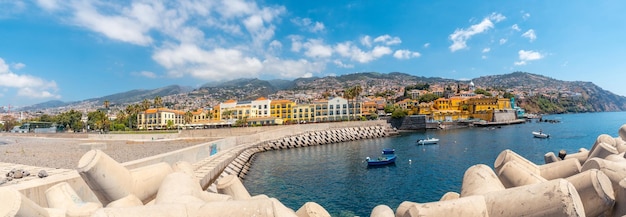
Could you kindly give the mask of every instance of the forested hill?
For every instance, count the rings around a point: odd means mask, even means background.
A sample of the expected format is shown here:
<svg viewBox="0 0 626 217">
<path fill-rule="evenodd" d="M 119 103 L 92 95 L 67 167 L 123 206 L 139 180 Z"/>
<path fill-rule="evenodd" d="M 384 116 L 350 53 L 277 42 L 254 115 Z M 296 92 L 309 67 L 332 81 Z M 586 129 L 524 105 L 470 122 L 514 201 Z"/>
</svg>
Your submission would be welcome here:
<svg viewBox="0 0 626 217">
<path fill-rule="evenodd" d="M 554 113 L 577 112 L 626 111 L 626 97 L 617 95 L 601 88 L 591 82 L 575 81 L 564 81 L 558 80 L 544 76 L 525 72 L 516 72 L 508 74 L 488 76 L 484 76 L 472 80 L 478 86 L 497 88 L 512 90 L 522 93 L 527 97 L 520 101 L 521 107 L 532 113 Z"/>
</svg>

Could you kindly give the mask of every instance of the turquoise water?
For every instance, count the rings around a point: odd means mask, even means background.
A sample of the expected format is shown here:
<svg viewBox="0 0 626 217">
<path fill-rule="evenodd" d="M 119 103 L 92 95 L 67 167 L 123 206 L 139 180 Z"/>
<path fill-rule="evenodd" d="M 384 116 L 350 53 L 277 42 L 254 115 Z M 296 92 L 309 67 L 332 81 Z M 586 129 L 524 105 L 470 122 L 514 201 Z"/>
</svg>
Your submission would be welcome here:
<svg viewBox="0 0 626 217">
<path fill-rule="evenodd" d="M 474 164 L 485 164 L 492 167 L 496 157 L 503 150 L 510 149 L 538 164 L 543 164 L 543 157 L 546 152 L 556 152 L 564 148 L 570 154 L 582 147 L 590 149 L 599 134 L 607 134 L 617 138 L 619 128 L 626 123 L 626 112 L 621 112 L 605 113 L 569 114 L 544 116 L 544 119 L 557 120 L 561 123 L 532 123 L 504 126 L 500 128 L 474 128 L 406 133 L 394 137 L 365 140 L 277 151 L 270 151 L 257 154 L 250 170 L 243 183 L 252 195 L 263 194 L 276 198 L 295 211 L 308 201 L 317 202 L 334 216 L 369 216 L 374 207 L 381 204 L 387 205 L 395 210 L 402 201 L 430 202 L 439 200 L 442 195 L 449 191 L 460 192 L 462 180 L 465 170 Z M 368 168 L 363 160 L 368 156 L 378 156 L 382 148 L 394 148 L 398 157 L 395 165 L 372 168 Z M 415 141 L 426 136 L 439 138 L 441 142 L 437 145 L 418 146 Z M 540 129 L 552 136 L 548 139 L 534 139 L 531 133 Z"/>
</svg>

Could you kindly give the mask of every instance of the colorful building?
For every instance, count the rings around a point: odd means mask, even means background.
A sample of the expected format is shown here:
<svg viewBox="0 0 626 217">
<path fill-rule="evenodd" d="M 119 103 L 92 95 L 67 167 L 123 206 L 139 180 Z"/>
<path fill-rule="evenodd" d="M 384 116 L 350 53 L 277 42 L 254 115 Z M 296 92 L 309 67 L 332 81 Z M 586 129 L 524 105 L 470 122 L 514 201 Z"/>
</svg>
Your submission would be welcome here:
<svg viewBox="0 0 626 217">
<path fill-rule="evenodd" d="M 138 113 L 137 118 L 138 128 L 141 129 L 153 130 L 156 129 L 167 129 L 168 127 L 172 127 L 176 128 L 184 125 L 184 118 L 185 112 L 181 111 L 164 108 L 153 108 Z"/>
</svg>

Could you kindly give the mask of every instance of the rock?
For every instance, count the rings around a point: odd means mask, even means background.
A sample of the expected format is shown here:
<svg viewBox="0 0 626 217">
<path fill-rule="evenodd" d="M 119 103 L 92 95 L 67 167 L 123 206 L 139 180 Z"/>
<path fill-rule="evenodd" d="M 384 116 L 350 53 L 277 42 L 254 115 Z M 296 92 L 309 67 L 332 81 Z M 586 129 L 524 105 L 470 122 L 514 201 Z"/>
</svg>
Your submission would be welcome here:
<svg viewBox="0 0 626 217">
<path fill-rule="evenodd" d="M 39 170 L 38 177 L 40 178 L 44 178 L 48 176 L 48 174 L 45 170 L 41 170 L 40 172 Z"/>
<path fill-rule="evenodd" d="M 26 177 L 31 175 L 29 171 L 24 170 L 23 172 L 23 176 Z"/>
<path fill-rule="evenodd" d="M 4 178 L 0 180 L 0 185 L 1 185 L 7 182 L 7 179 L 4 179 Z"/>
<path fill-rule="evenodd" d="M 12 181 L 13 179 L 13 177 L 7 177 L 6 180 L 8 182 Z"/>
<path fill-rule="evenodd" d="M 18 179 L 22 178 L 23 176 L 23 172 L 20 170 L 16 171 L 13 175 L 13 178 Z"/>
</svg>

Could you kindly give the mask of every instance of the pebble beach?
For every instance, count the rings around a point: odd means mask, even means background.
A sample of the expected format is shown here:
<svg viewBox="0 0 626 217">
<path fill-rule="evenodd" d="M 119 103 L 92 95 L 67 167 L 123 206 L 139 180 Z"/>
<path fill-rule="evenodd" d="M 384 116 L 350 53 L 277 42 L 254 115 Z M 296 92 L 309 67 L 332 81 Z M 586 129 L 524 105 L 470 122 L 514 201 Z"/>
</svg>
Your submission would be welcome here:
<svg viewBox="0 0 626 217">
<path fill-rule="evenodd" d="M 101 150 L 120 163 L 121 163 L 169 152 L 215 140 L 217 138 L 187 138 L 172 140 L 138 141 L 128 140 L 100 140 L 68 138 L 56 138 L 21 136 L 15 136 L 8 133 L 0 134 L 0 162 L 35 166 L 62 169 L 76 169 L 79 159 L 89 150 L 79 144 L 86 143 L 105 143 L 107 147 Z"/>
</svg>

